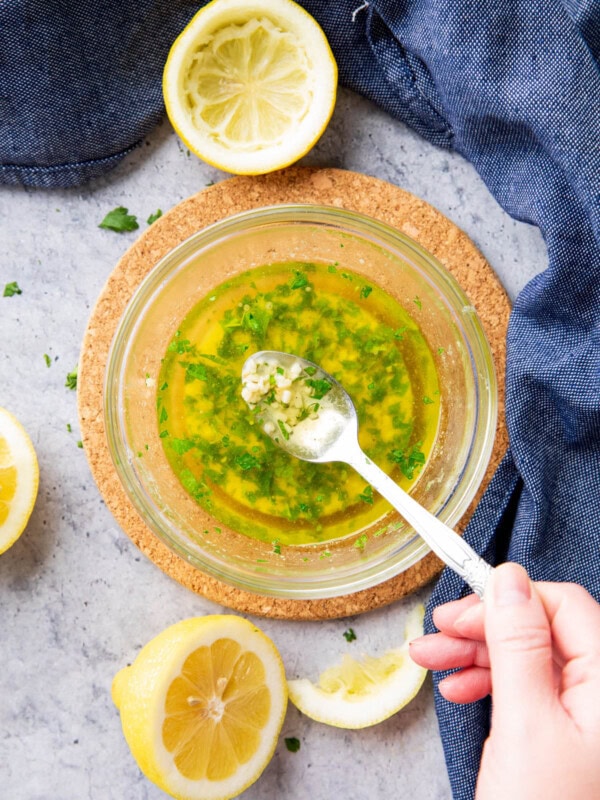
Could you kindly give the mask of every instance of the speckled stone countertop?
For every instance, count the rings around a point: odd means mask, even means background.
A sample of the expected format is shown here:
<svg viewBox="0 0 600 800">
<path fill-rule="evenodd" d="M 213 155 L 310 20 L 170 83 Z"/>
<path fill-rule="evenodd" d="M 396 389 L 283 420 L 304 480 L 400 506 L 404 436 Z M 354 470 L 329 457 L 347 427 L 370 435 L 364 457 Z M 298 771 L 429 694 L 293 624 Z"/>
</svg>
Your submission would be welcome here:
<svg viewBox="0 0 600 800">
<path fill-rule="evenodd" d="M 227 177 L 189 155 L 166 121 L 108 177 L 80 189 L 53 191 L 0 187 L 0 288 L 16 279 L 23 294 L 0 299 L 0 405 L 16 413 L 31 435 L 40 460 L 40 494 L 26 533 L 0 560 L 0 797 L 4 800 L 159 800 L 166 796 L 141 775 L 127 748 L 109 690 L 115 671 L 133 660 L 143 644 L 170 624 L 189 616 L 221 612 L 220 608 L 178 585 L 138 552 L 106 509 L 89 471 L 79 440 L 75 392 L 65 387 L 65 375 L 75 367 L 86 322 L 98 294 L 118 258 L 135 239 L 136 233 L 117 234 L 97 227 L 107 211 L 121 204 L 137 215 L 143 231 L 146 218 L 158 208 L 166 210 L 211 182 Z M 460 157 L 432 147 L 364 99 L 341 90 L 334 117 L 320 143 L 301 163 L 350 169 L 387 180 L 425 199 L 467 232 L 492 265 L 512 298 L 546 263 L 545 245 L 537 229 L 515 222 L 503 213 L 471 166 Z M 365 731 L 343 731 L 311 722 L 290 706 L 276 755 L 258 782 L 244 793 L 245 800 L 273 798 L 324 800 L 396 797 L 414 800 L 449 800 L 450 795 L 429 680 L 415 700 L 396 717 Z M 344 651 L 378 653 L 403 639 L 403 617 L 415 602 L 427 600 L 428 588 L 392 606 L 349 620 L 314 623 L 256 620 L 278 645 L 290 676 L 315 675 Z M 302 743 L 298 753 L 287 752 L 282 737 L 295 735 Z M 357 640 L 348 644 L 342 634 L 351 624 Z"/>
</svg>

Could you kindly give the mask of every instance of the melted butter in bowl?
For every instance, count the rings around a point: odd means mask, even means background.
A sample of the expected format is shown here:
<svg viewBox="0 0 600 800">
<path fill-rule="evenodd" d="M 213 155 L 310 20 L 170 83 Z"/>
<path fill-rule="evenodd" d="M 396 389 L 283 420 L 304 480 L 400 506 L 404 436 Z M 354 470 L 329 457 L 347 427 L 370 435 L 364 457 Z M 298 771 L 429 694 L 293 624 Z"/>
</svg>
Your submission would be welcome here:
<svg viewBox="0 0 600 800">
<path fill-rule="evenodd" d="M 241 394 L 241 367 L 250 355 L 265 350 L 284 351 L 313 362 L 342 384 L 357 407 L 360 447 L 417 501 L 452 528 L 467 510 L 483 477 L 493 445 L 497 410 L 497 390 L 491 353 L 481 325 L 465 293 L 441 264 L 409 237 L 379 221 L 342 209 L 300 204 L 256 209 L 222 220 L 194 234 L 163 257 L 148 274 L 128 304 L 113 341 L 106 370 L 104 419 L 109 447 L 117 475 L 136 511 L 157 539 L 196 568 L 200 585 L 207 575 L 249 592 L 285 598 L 314 599 L 350 594 L 376 585 L 416 564 L 428 551 L 423 541 L 351 467 L 341 463 L 308 463 L 282 451 L 267 435 Z M 324 407 L 323 386 L 315 385 L 305 413 L 315 413 L 317 404 Z"/>
<path fill-rule="evenodd" d="M 406 489 L 418 479 L 436 438 L 439 423 L 441 394 L 433 355 L 415 320 L 391 296 L 362 276 L 331 263 L 283 263 L 261 266 L 220 285 L 187 314 L 167 348 L 158 382 L 158 422 L 164 451 L 185 490 L 217 520 L 250 537 L 292 545 L 327 541 L 354 534 L 388 515 L 391 507 L 345 464 L 307 464 L 280 450 L 262 431 L 254 409 L 249 409 L 241 394 L 240 370 L 247 357 L 258 350 L 284 350 L 320 364 L 347 388 L 357 406 L 363 450 Z M 260 392 L 286 410 L 271 422 L 283 437 L 290 435 L 292 414 L 310 418 L 322 414 L 328 391 L 322 380 L 306 375 L 307 397 L 299 398 L 292 377 L 275 372 L 266 377 L 258 373 L 245 395 Z"/>
</svg>

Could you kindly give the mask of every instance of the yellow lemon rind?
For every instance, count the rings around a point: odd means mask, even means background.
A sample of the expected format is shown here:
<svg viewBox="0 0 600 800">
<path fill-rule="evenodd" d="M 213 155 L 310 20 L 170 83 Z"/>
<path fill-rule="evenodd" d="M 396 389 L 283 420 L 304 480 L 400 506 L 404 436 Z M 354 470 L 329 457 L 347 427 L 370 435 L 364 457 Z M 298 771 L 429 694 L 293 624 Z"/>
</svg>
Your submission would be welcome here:
<svg viewBox="0 0 600 800">
<path fill-rule="evenodd" d="M 242 175 L 258 175 L 284 168 L 297 161 L 312 148 L 324 132 L 334 111 L 337 92 L 337 65 L 326 37 L 316 20 L 293 0 L 212 0 L 195 15 L 175 41 L 169 53 L 163 72 L 163 93 L 167 114 L 175 131 L 191 152 L 212 166 L 227 172 Z M 244 23 L 254 16 L 266 17 L 286 30 L 298 32 L 307 42 L 314 62 L 315 92 L 310 111 L 300 124 L 294 127 L 280 144 L 255 151 L 241 152 L 218 145 L 207 133 L 201 133 L 193 124 L 183 107 L 180 91 L 180 78 L 189 60 L 191 51 L 218 30 L 227 25 Z"/>
<path fill-rule="evenodd" d="M 287 689 L 283 664 L 280 656 L 272 641 L 249 621 L 234 615 L 211 615 L 187 619 L 173 625 L 154 638 L 141 650 L 133 664 L 116 674 L 112 687 L 112 698 L 120 712 L 124 736 L 139 767 L 146 777 L 177 800 L 226 800 L 237 795 L 257 780 L 272 757 L 285 716 L 287 705 Z M 262 741 L 256 753 L 229 778 L 222 781 L 190 780 L 180 774 L 162 740 L 162 723 L 164 719 L 164 701 L 170 685 L 179 674 L 188 655 L 199 647 L 210 646 L 216 639 L 231 637 L 246 650 L 256 653 L 263 662 L 266 673 L 265 683 L 270 688 L 271 706 L 270 719 L 261 734 Z"/>
<path fill-rule="evenodd" d="M 342 688 L 335 692 L 329 692 L 307 679 L 288 680 L 289 700 L 303 713 L 316 721 L 335 727 L 347 729 L 360 729 L 380 723 L 392 716 L 404 707 L 418 694 L 427 674 L 427 670 L 414 663 L 408 654 L 408 642 L 423 633 L 424 607 L 420 604 L 408 615 L 405 631 L 405 642 L 403 646 L 388 652 L 387 656 L 396 657 L 400 666 L 395 672 L 370 693 L 356 697 L 349 696 Z"/>
<path fill-rule="evenodd" d="M 39 485 L 39 467 L 35 449 L 29 436 L 17 418 L 6 409 L 0 408 L 0 436 L 6 440 L 11 460 L 11 466 L 15 466 L 17 470 L 17 486 L 15 494 L 11 500 L 8 515 L 0 529 L 0 555 L 8 550 L 17 540 L 26 528 L 36 501 Z"/>
</svg>

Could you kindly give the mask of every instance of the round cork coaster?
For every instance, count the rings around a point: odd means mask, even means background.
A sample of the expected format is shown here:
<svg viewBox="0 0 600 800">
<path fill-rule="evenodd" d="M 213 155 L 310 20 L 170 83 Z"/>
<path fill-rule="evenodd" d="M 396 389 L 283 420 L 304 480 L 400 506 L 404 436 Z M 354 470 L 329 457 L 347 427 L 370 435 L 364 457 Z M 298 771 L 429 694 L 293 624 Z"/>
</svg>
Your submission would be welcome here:
<svg viewBox="0 0 600 800">
<path fill-rule="evenodd" d="M 465 233 L 426 202 L 393 185 L 365 175 L 337 169 L 292 168 L 261 177 L 233 177 L 204 190 L 177 205 L 147 229 L 122 257 L 109 277 L 93 311 L 84 338 L 79 368 L 78 402 L 83 444 L 92 472 L 103 498 L 119 524 L 143 553 L 172 578 L 214 602 L 242 612 L 278 618 L 314 620 L 354 615 L 381 607 L 420 588 L 438 575 L 444 565 L 431 553 L 403 573 L 371 589 L 326 600 L 291 600 L 260 596 L 234 588 L 197 570 L 162 544 L 144 524 L 119 481 L 108 450 L 104 428 L 102 388 L 109 347 L 122 313 L 142 279 L 169 251 L 198 230 L 225 217 L 254 208 L 282 203 L 313 203 L 346 208 L 374 217 L 403 231 L 434 255 L 453 274 L 478 312 L 494 356 L 499 386 L 499 417 L 494 448 L 486 475 L 477 495 L 457 528 L 462 532 L 509 444 L 504 419 L 505 338 L 510 310 L 509 298 L 487 262 Z"/>
</svg>

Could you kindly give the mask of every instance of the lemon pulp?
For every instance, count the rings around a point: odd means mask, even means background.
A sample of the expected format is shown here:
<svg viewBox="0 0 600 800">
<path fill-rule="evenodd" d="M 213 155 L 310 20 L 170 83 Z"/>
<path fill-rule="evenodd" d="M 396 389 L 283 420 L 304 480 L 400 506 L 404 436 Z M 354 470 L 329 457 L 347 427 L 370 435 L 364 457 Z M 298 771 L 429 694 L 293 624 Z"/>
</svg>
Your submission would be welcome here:
<svg viewBox="0 0 600 800">
<path fill-rule="evenodd" d="M 423 684 L 427 671 L 411 660 L 407 650 L 409 641 L 423 634 L 424 607 L 420 603 L 412 610 L 407 619 L 405 631 L 405 643 L 377 657 L 367 655 L 360 659 L 355 659 L 346 654 L 341 663 L 324 670 L 316 683 L 304 678 L 288 681 L 289 697 L 301 712 L 317 721 L 340 728 L 357 729 L 374 725 L 388 718 L 408 704 L 416 695 Z"/>
<path fill-rule="evenodd" d="M 112 697 L 120 712 L 124 735 L 133 755 L 144 774 L 177 800 L 222 800 L 236 796 L 259 777 L 274 752 L 287 704 L 287 687 L 281 659 L 272 641 L 250 622 L 234 615 L 215 615 L 184 620 L 164 630 L 143 648 L 132 665 L 121 670 L 113 680 Z"/>
<path fill-rule="evenodd" d="M 168 115 L 175 129 L 191 150 L 204 160 L 226 171 L 242 174 L 259 174 L 281 168 L 297 160 L 310 149 L 323 132 L 333 111 L 337 85 L 337 67 L 324 34 L 314 18 L 291 0 L 214 0 L 198 12 L 172 46 L 164 71 L 163 92 Z"/>
<path fill-rule="evenodd" d="M 25 528 L 31 514 L 37 494 L 39 481 L 39 469 L 34 447 L 28 435 L 20 423 L 10 412 L 0 408 L 0 553 L 4 552 L 17 540 Z"/>
<path fill-rule="evenodd" d="M 265 670 L 259 658 L 252 652 L 242 653 L 240 645 L 232 639 L 222 638 L 208 646 L 198 648 L 187 657 L 180 674 L 171 684 L 167 692 L 162 736 L 166 748 L 173 756 L 174 762 L 181 774 L 193 781 L 202 778 L 222 780 L 234 774 L 240 764 L 246 764 L 258 749 L 261 732 L 267 723 L 271 706 L 269 690 L 265 684 Z"/>
</svg>

